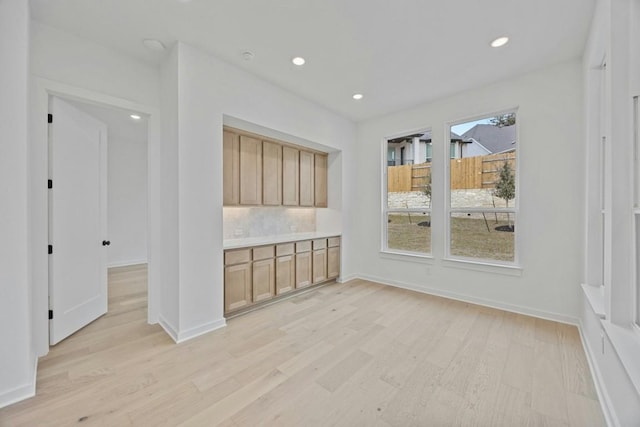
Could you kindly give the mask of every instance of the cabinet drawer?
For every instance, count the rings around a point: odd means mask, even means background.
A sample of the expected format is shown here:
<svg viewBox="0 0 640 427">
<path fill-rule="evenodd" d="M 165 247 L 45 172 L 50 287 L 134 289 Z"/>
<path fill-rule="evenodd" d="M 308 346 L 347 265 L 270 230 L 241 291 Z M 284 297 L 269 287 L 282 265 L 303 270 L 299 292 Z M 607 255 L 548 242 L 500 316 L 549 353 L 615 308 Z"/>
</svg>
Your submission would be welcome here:
<svg viewBox="0 0 640 427">
<path fill-rule="evenodd" d="M 313 250 L 325 249 L 327 246 L 327 239 L 316 239 L 318 240 L 313 240 Z"/>
<path fill-rule="evenodd" d="M 275 246 L 271 245 L 269 246 L 257 247 L 253 249 L 253 261 L 271 258 L 275 257 L 274 256 L 274 247 Z"/>
<path fill-rule="evenodd" d="M 251 261 L 250 249 L 239 249 L 237 250 L 233 250 L 225 251 L 225 265 L 230 265 L 244 263 Z"/>
<path fill-rule="evenodd" d="M 327 239 L 328 241 L 328 247 L 336 247 L 340 246 L 340 237 L 331 237 Z"/>
<path fill-rule="evenodd" d="M 280 244 L 276 246 L 276 256 L 281 256 L 292 255 L 294 252 L 294 243 L 288 243 L 284 244 Z"/>
<path fill-rule="evenodd" d="M 300 241 L 302 242 L 298 242 L 295 244 L 296 248 L 296 253 L 308 252 L 311 251 L 311 241 Z"/>
</svg>

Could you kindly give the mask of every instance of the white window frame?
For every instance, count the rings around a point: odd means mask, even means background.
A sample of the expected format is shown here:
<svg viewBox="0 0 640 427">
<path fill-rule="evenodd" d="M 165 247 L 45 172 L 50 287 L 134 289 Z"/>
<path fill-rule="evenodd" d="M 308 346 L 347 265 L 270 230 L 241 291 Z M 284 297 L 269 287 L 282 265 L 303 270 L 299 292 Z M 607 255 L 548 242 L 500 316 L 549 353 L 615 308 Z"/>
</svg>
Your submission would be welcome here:
<svg viewBox="0 0 640 427">
<path fill-rule="evenodd" d="M 451 173 L 450 164 L 451 159 L 449 150 L 445 150 L 444 187 L 444 201 L 445 253 L 444 260 L 448 262 L 460 262 L 485 266 L 503 267 L 521 269 L 519 257 L 520 251 L 520 233 L 516 230 L 514 234 L 514 261 L 505 261 L 487 258 L 464 257 L 451 254 L 451 214 L 456 213 L 508 213 L 514 214 L 515 220 L 514 227 L 519 220 L 520 188 L 520 165 L 519 156 L 520 146 L 518 106 L 455 120 L 445 123 L 444 130 L 444 141 L 450 142 L 450 133 L 453 126 L 469 122 L 498 116 L 503 114 L 512 113 L 516 114 L 516 157 L 515 178 L 516 198 L 513 208 L 451 208 L 450 173 Z"/>
<path fill-rule="evenodd" d="M 391 213 L 415 213 L 422 214 L 426 212 L 432 221 L 433 201 L 433 195 L 431 199 L 429 208 L 423 208 L 389 209 L 388 204 L 388 180 L 387 163 L 388 141 L 390 140 L 408 135 L 430 131 L 433 127 L 427 126 L 416 130 L 403 132 L 383 138 L 381 143 L 382 159 L 384 160 L 382 166 L 381 198 L 382 204 L 381 209 L 382 215 L 381 220 L 382 224 L 381 241 L 381 253 L 385 254 L 407 256 L 419 259 L 429 260 L 433 260 L 433 240 L 431 240 L 431 244 L 429 248 L 429 252 L 417 252 L 388 247 L 388 215 Z M 433 174 L 432 176 L 432 189 L 433 187 Z M 430 229 L 433 230 L 433 222 Z"/>
<path fill-rule="evenodd" d="M 634 324 L 636 332 L 640 334 L 640 261 L 637 260 L 640 255 L 640 156 L 640 95 L 636 95 L 632 97 L 633 107 L 633 165 L 632 169 L 633 177 L 633 230 L 634 228 L 633 236 L 634 240 L 632 261 L 633 265 L 634 300 L 635 300 L 634 311 Z"/>
</svg>

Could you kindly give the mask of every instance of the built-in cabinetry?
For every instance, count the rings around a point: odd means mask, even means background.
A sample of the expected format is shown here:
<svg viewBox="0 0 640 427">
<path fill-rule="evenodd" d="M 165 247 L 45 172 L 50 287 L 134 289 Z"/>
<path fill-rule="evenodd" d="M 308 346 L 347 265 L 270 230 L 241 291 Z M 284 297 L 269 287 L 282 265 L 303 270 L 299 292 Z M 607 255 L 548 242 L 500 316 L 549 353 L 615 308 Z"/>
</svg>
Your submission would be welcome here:
<svg viewBox="0 0 640 427">
<path fill-rule="evenodd" d="M 319 284 L 338 277 L 340 270 L 340 236 L 326 238 L 226 250 L 224 256 L 225 269 L 224 284 L 224 309 L 226 314 L 240 310 L 254 304 L 315 284 Z"/>
<path fill-rule="evenodd" d="M 223 202 L 225 206 L 243 205 L 327 207 L 327 178 L 328 158 L 327 154 L 273 140 L 257 135 L 231 128 L 224 127 L 223 136 Z"/>
<path fill-rule="evenodd" d="M 314 156 L 314 205 L 317 207 L 327 207 L 327 180 L 328 158 L 326 155 L 316 154 Z"/>
<path fill-rule="evenodd" d="M 240 200 L 240 204 L 245 205 L 258 205 L 262 204 L 263 181 L 262 164 L 263 159 L 262 146 L 262 141 L 256 138 L 240 135 L 239 152 L 240 165 L 239 170 Z"/>
<path fill-rule="evenodd" d="M 282 149 L 282 204 L 286 206 L 299 206 L 299 150 L 293 147 L 283 146 Z"/>
<path fill-rule="evenodd" d="M 312 284 L 312 264 L 311 241 L 302 241 L 296 243 L 296 288 L 302 288 Z"/>
</svg>

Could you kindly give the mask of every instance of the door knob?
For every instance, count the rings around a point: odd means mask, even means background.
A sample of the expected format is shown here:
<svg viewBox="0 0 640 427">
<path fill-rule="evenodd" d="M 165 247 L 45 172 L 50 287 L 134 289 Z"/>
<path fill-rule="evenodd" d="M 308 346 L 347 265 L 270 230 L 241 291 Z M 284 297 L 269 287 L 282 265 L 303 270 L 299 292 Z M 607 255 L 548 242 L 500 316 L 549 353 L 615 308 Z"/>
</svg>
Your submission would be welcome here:
<svg viewBox="0 0 640 427">
<path fill-rule="evenodd" d="M 110 245 L 110 241 L 106 240 L 103 240 L 102 243 L 103 246 L 108 246 Z"/>
</svg>

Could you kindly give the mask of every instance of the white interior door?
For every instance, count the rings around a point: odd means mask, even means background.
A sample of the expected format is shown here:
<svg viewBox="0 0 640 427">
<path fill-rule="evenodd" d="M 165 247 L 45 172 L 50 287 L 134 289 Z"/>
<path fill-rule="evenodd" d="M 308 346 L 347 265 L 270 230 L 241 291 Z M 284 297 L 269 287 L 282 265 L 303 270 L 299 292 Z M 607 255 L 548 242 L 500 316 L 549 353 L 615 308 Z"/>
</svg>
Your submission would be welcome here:
<svg viewBox="0 0 640 427">
<path fill-rule="evenodd" d="M 106 159 L 107 125 L 59 98 L 51 97 L 50 108 L 53 121 L 50 126 L 49 149 L 49 175 L 52 180 L 52 187 L 49 191 L 49 242 L 52 246 L 52 252 L 49 256 L 49 305 L 52 310 L 50 324 L 50 344 L 55 344 L 107 312 L 107 249 L 108 245 L 107 230 L 107 169 Z"/>
</svg>

